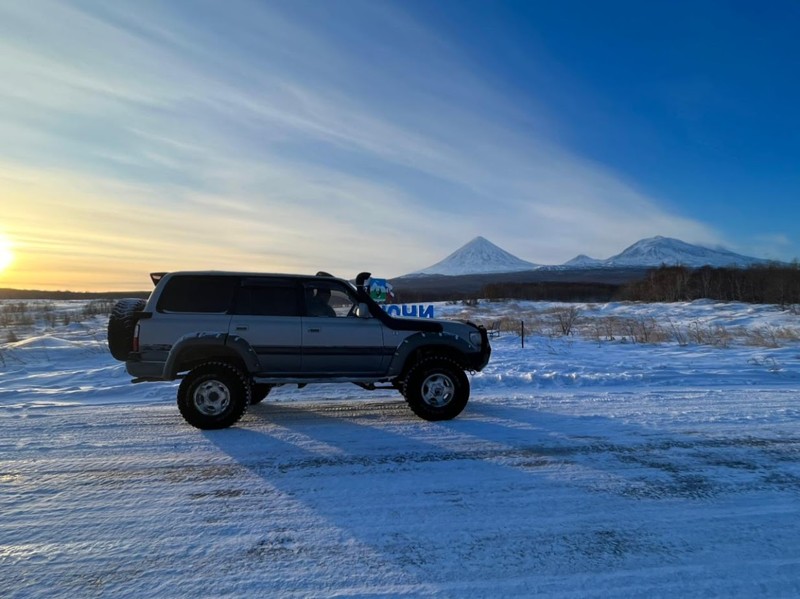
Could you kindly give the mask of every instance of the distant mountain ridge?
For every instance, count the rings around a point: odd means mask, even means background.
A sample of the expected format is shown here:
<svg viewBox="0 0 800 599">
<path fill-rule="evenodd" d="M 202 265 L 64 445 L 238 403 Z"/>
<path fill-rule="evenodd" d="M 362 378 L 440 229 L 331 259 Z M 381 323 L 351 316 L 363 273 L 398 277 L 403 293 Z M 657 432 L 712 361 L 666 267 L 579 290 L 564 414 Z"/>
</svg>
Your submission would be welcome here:
<svg viewBox="0 0 800 599">
<path fill-rule="evenodd" d="M 720 267 L 743 267 L 770 263 L 771 261 L 739 254 L 723 249 L 712 249 L 687 243 L 677 239 L 660 236 L 643 239 L 633 244 L 618 254 L 606 259 L 597 259 L 581 254 L 561 265 L 542 265 L 522 260 L 480 236 L 475 238 L 436 264 L 403 277 L 416 277 L 426 275 L 436 275 L 455 276 L 545 270 L 624 268 L 651 268 L 663 265 L 681 265 L 693 268 L 705 266 Z"/>
<path fill-rule="evenodd" d="M 746 256 L 724 249 L 712 249 L 687 243 L 677 239 L 660 236 L 643 239 L 633 244 L 618 254 L 604 260 L 598 260 L 581 255 L 564 264 L 572 266 L 578 261 L 582 267 L 592 266 L 601 267 L 635 267 L 633 268 L 682 265 L 693 268 L 698 268 L 703 266 L 720 267 L 736 266 L 741 267 L 770 263 L 768 260 Z"/>
<path fill-rule="evenodd" d="M 593 267 L 601 265 L 603 261 L 598 259 L 592 258 L 584 254 L 580 254 L 574 258 L 564 263 L 562 266 L 569 267 L 584 268 L 589 267 Z"/>
</svg>

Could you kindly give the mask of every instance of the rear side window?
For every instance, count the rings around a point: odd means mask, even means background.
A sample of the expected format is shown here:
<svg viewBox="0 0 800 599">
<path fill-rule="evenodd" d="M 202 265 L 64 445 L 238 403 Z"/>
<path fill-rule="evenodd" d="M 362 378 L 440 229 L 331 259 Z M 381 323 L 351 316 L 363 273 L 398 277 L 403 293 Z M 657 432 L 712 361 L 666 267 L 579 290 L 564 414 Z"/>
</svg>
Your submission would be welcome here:
<svg viewBox="0 0 800 599">
<path fill-rule="evenodd" d="M 187 276 L 176 276 L 169 280 L 158 301 L 157 310 L 161 312 L 225 313 L 230 309 L 234 293 L 239 281 L 238 277 L 218 276 Z"/>
<path fill-rule="evenodd" d="M 301 315 L 298 303 L 298 287 L 290 283 L 272 282 L 258 282 L 250 285 L 246 280 L 242 287 L 238 290 L 235 308 L 235 313 L 240 315 L 279 316 L 292 317 Z"/>
</svg>

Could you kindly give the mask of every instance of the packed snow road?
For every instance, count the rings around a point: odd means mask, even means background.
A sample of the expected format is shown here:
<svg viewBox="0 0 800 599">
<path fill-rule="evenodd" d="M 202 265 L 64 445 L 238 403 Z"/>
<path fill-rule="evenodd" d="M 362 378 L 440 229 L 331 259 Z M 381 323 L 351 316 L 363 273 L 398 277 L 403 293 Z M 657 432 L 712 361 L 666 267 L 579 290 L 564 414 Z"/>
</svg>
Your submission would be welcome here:
<svg viewBox="0 0 800 599">
<path fill-rule="evenodd" d="M 5 597 L 230 597 L 431 596 L 453 597 L 564 596 L 800 596 L 800 410 L 795 389 L 764 384 L 754 387 L 663 389 L 614 388 L 558 390 L 501 396 L 478 392 L 461 418 L 433 424 L 416 419 L 397 395 L 370 395 L 370 401 L 313 399 L 253 406 L 237 428 L 202 432 L 186 425 L 163 387 L 161 401 L 133 404 L 105 403 L 98 397 L 89 405 L 53 405 L 6 402 L 0 411 L 0 582 Z"/>
<path fill-rule="evenodd" d="M 452 422 L 430 423 L 417 419 L 394 392 L 366 393 L 350 385 L 276 389 L 234 428 L 204 433 L 187 425 L 175 407 L 175 384 L 132 385 L 122 365 L 110 358 L 105 339 L 106 318 L 78 303 L 32 303 L 3 314 L 22 318 L 0 349 L 0 596 L 15 599 L 45 597 L 458 597 L 800 597 L 800 322 L 798 312 L 736 303 L 580 305 L 579 329 L 560 335 L 554 318 L 575 307 L 535 303 L 482 303 L 476 307 L 442 304 L 436 310 L 456 318 L 525 319 L 527 330 L 538 330 L 525 342 L 507 331 L 493 341 L 493 357 L 485 370 L 471 377 L 472 398 L 464 413 Z"/>
</svg>

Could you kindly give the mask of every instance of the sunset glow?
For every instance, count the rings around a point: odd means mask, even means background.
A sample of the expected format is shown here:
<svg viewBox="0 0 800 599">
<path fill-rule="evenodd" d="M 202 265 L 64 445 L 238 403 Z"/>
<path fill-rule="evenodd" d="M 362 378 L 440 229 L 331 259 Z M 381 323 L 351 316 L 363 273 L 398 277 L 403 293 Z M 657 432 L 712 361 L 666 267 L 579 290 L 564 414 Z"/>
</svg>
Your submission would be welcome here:
<svg viewBox="0 0 800 599">
<path fill-rule="evenodd" d="M 11 243 L 7 237 L 0 235 L 0 275 L 12 264 L 14 256 Z"/>
<path fill-rule="evenodd" d="M 186 269 L 313 273 L 321 270 L 349 278 L 364 270 L 393 278 L 431 265 L 478 235 L 530 263 L 558 265 L 582 253 L 603 260 L 643 238 L 662 236 L 757 257 L 790 261 L 799 255 L 797 177 L 800 88 L 791 56 L 800 56 L 796 4 L 777 0 L 763 11 L 746 3 L 708 3 L 689 11 L 679 3 L 601 3 L 582 0 L 567 8 L 547 2 L 376 1 L 326 2 L 83 2 L 0 2 L 0 133 L 0 284 L 7 288 L 85 291 L 143 291 L 152 288 L 148 272 Z"/>
</svg>

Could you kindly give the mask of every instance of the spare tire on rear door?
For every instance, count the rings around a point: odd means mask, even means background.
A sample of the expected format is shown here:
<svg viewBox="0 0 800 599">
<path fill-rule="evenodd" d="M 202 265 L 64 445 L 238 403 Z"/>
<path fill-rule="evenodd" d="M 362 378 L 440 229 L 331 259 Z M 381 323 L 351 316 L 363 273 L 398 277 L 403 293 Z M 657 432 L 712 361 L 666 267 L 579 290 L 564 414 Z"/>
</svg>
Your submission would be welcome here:
<svg viewBox="0 0 800 599">
<path fill-rule="evenodd" d="M 133 348 L 133 341 L 135 326 L 139 317 L 138 312 L 142 311 L 146 304 L 145 300 L 136 298 L 126 298 L 118 301 L 113 309 L 109 319 L 108 328 L 108 346 L 113 357 L 118 360 L 125 361 Z"/>
</svg>

